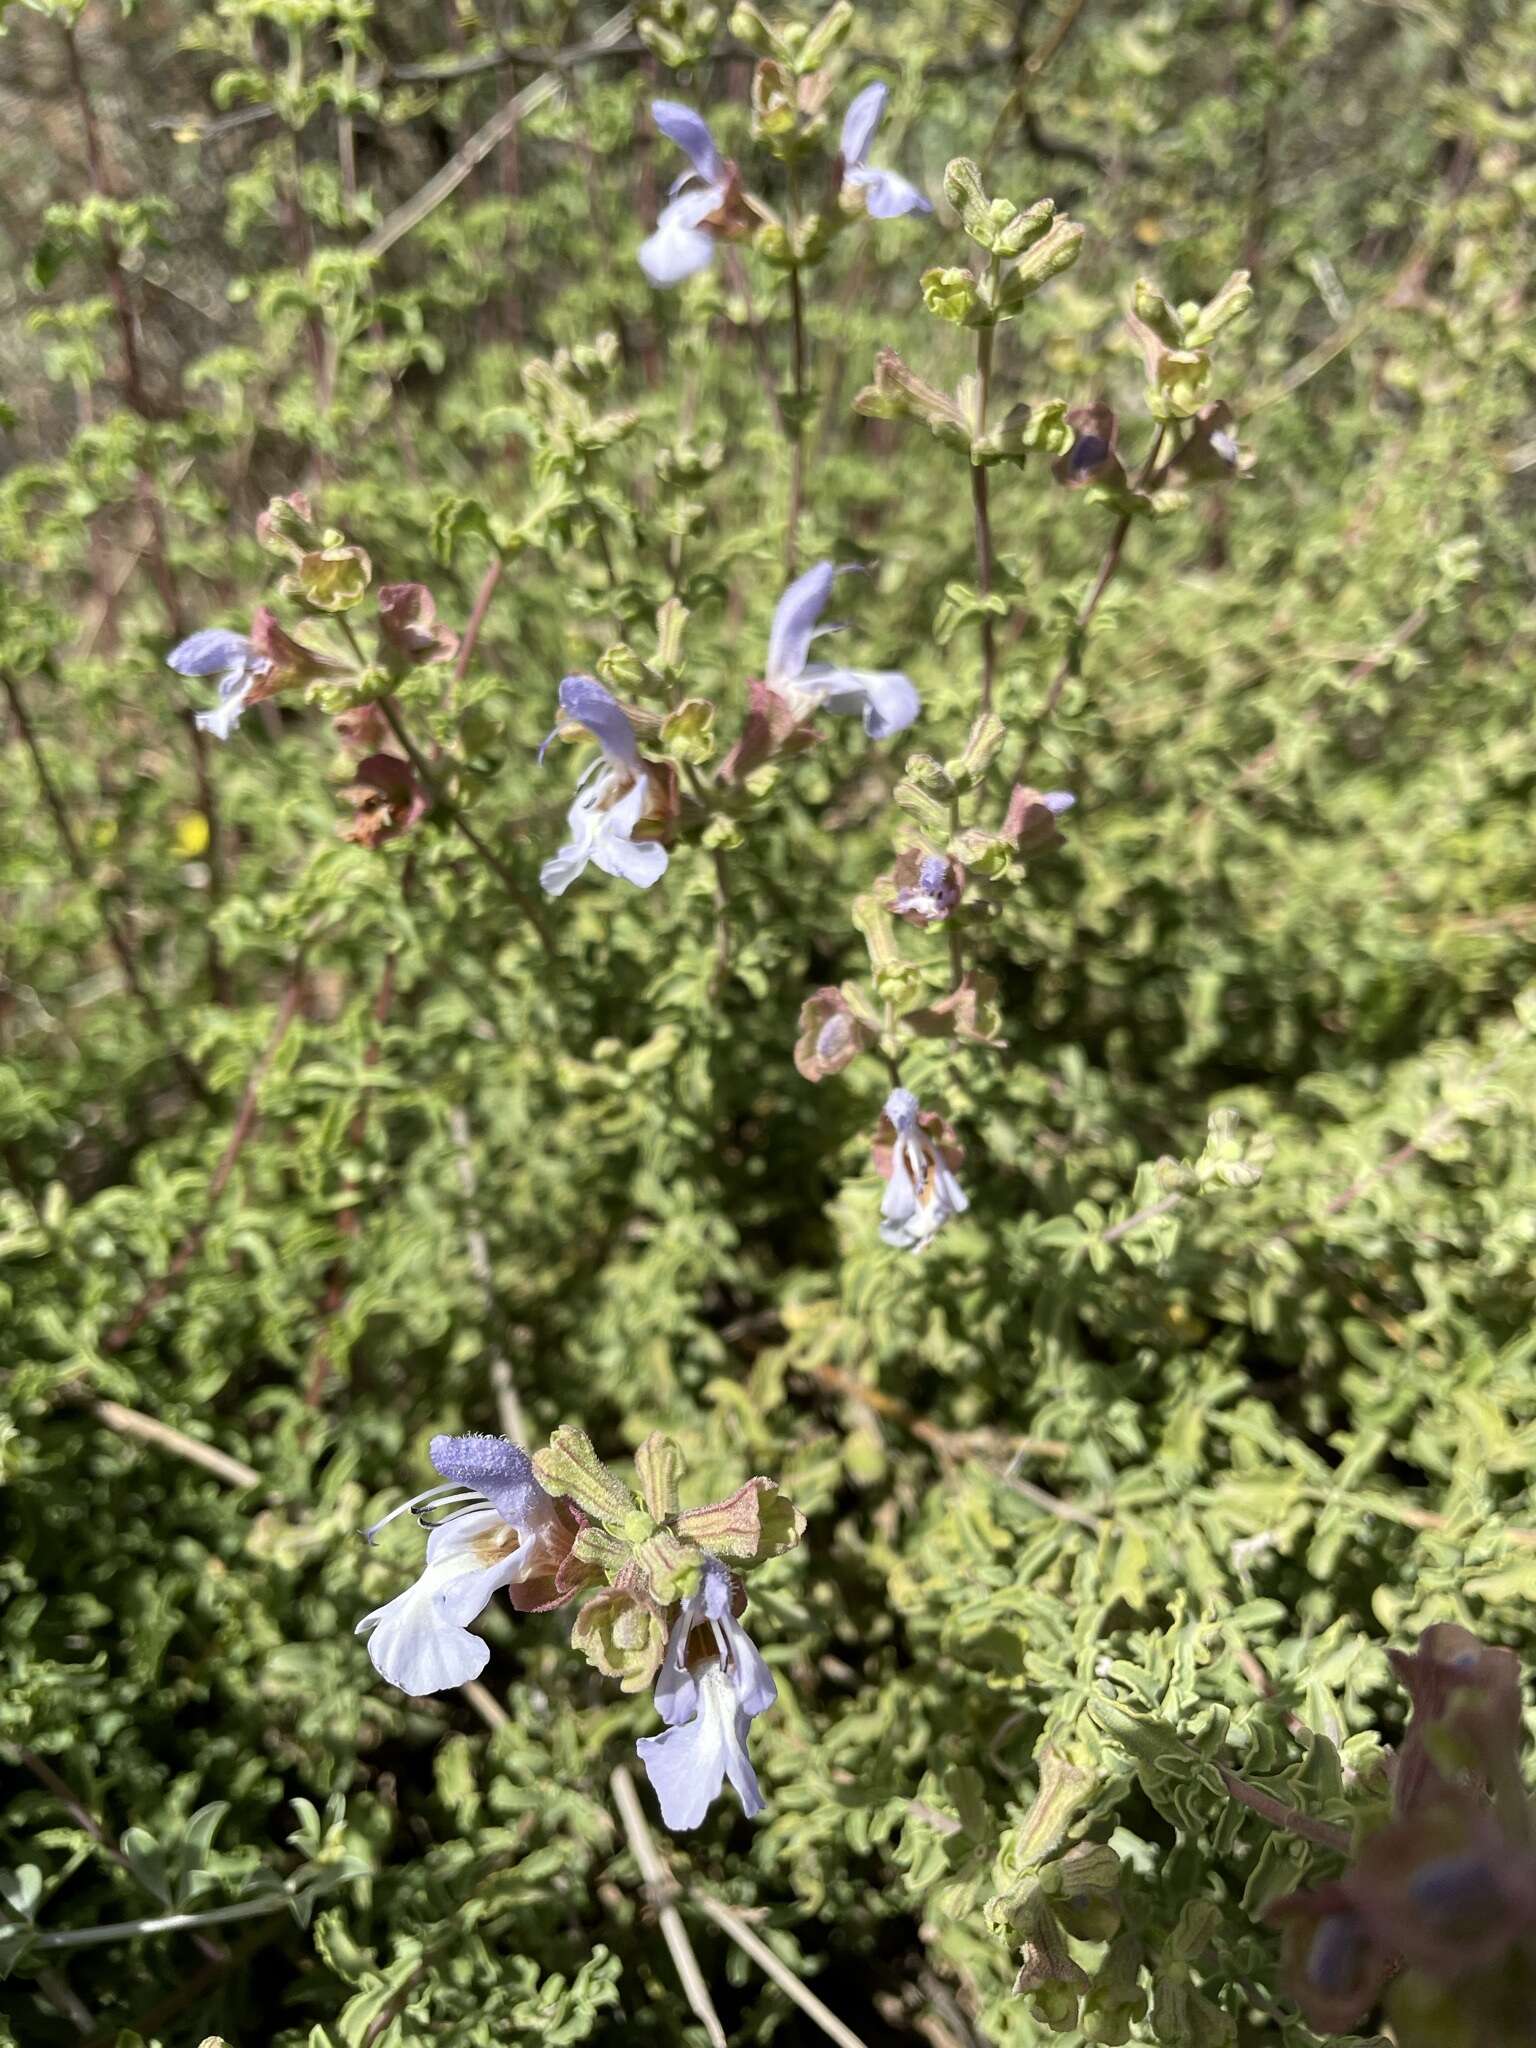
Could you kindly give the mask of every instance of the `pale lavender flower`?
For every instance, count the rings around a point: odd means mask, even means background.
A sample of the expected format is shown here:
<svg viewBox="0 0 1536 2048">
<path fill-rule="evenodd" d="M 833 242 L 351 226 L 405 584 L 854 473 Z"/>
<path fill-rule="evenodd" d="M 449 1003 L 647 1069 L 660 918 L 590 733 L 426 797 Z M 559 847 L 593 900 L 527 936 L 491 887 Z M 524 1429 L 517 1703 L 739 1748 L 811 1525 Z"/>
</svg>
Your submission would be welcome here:
<svg viewBox="0 0 1536 2048">
<path fill-rule="evenodd" d="M 730 171 L 719 153 L 707 124 L 699 114 L 683 104 L 659 99 L 650 108 L 657 127 L 688 154 L 692 168 L 673 183 L 667 206 L 661 212 L 655 232 L 641 246 L 638 261 L 649 280 L 658 287 L 674 286 L 708 265 L 714 254 L 715 238 L 701 225 L 725 203 L 730 189 Z"/>
<path fill-rule="evenodd" d="M 953 1171 L 960 1155 L 952 1133 L 933 1112 L 925 1116 L 915 1095 L 903 1087 L 893 1090 L 886 1101 L 876 1150 L 877 1164 L 885 1172 L 884 1154 L 890 1155 L 886 1191 L 881 1203 L 881 1239 L 897 1249 L 921 1251 L 952 1216 L 965 1212 L 969 1203 Z M 937 1128 L 938 1143 L 924 1123 Z"/>
<path fill-rule="evenodd" d="M 541 887 L 552 896 L 560 896 L 589 864 L 643 889 L 652 886 L 668 868 L 667 850 L 653 841 L 635 842 L 633 834 L 657 799 L 649 771 L 640 757 L 632 729 L 618 701 L 593 677 L 578 675 L 565 677 L 558 688 L 561 712 L 583 726 L 600 742 L 601 754 L 584 772 L 566 818 L 570 838 L 540 870 Z M 539 751 L 541 760 L 553 736 L 552 732 Z"/>
<path fill-rule="evenodd" d="M 770 636 L 765 682 L 801 708 L 823 708 L 838 713 L 862 713 L 864 730 L 874 740 L 891 737 L 913 724 L 922 706 L 914 686 L 904 673 L 862 671 L 808 660 L 812 640 L 837 628 L 817 625 L 840 569 L 824 561 L 803 574 L 785 590 L 775 613 Z"/>
<path fill-rule="evenodd" d="M 196 713 L 195 725 L 226 741 L 237 727 L 256 684 L 271 671 L 272 662 L 257 654 L 249 637 L 224 629 L 203 629 L 181 641 L 166 658 L 168 667 L 186 677 L 218 676 L 219 703 L 215 709 Z"/>
<path fill-rule="evenodd" d="M 911 183 L 896 173 L 871 167 L 865 159 L 883 114 L 889 89 L 878 81 L 863 89 L 850 104 L 842 127 L 841 144 L 845 183 L 864 192 L 867 211 L 872 218 L 890 219 L 914 212 L 932 212 L 931 204 Z"/>
<path fill-rule="evenodd" d="M 425 1565 L 412 1587 L 360 1619 L 355 1632 L 368 1635 L 368 1653 L 381 1676 L 408 1694 L 419 1696 L 461 1685 L 478 1676 L 489 1658 L 489 1646 L 468 1629 L 499 1589 L 508 1589 L 514 1605 L 526 1609 L 555 1603 L 555 1575 L 576 1534 L 574 1522 L 536 1482 L 528 1454 L 505 1439 L 474 1435 L 433 1437 L 429 1456 L 445 1481 L 404 1502 L 365 1532 L 368 1541 L 397 1516 L 410 1512 L 428 1533 Z"/>
<path fill-rule="evenodd" d="M 716 1559 L 705 1562 L 698 1589 L 685 1601 L 673 1628 L 655 1690 L 655 1707 L 667 1726 L 663 1734 L 638 1740 L 636 1747 L 669 1828 L 683 1830 L 698 1826 L 727 1781 L 733 1786 L 749 1819 L 762 1810 L 764 1800 L 746 1748 L 750 1721 L 776 1702 L 776 1685 L 759 1651 L 732 1612 L 731 1573 Z M 714 1650 L 689 1662 L 692 1636 L 707 1627 Z"/>
</svg>

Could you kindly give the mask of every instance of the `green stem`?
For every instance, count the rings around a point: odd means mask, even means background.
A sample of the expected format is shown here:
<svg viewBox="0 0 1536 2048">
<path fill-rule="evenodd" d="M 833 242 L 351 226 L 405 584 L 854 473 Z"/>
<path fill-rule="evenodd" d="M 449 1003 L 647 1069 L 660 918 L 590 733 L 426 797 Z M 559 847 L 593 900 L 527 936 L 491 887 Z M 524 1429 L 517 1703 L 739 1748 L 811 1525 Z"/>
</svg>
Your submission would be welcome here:
<svg viewBox="0 0 1536 2048">
<path fill-rule="evenodd" d="M 508 866 L 473 826 L 439 775 L 406 730 L 395 702 L 388 696 L 379 698 L 379 707 L 393 735 L 434 804 L 453 823 L 474 849 L 524 915 L 551 961 L 559 958 L 554 939 L 538 908 Z"/>
</svg>

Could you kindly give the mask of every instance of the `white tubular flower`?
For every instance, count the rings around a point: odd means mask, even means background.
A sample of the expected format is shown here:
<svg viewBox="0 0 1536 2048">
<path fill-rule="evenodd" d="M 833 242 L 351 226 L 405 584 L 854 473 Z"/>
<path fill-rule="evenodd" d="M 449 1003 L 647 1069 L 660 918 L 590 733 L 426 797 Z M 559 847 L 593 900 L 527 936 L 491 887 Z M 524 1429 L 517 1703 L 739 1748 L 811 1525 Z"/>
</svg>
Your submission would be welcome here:
<svg viewBox="0 0 1536 2048">
<path fill-rule="evenodd" d="M 715 236 L 703 225 L 723 207 L 729 195 L 732 174 L 717 150 L 707 124 L 699 114 L 681 103 L 661 100 L 652 103 L 651 112 L 658 128 L 688 154 L 692 167 L 674 183 L 668 205 L 661 212 L 655 232 L 642 244 L 638 259 L 647 279 L 660 289 L 674 286 L 707 266 L 714 256 Z"/>
<path fill-rule="evenodd" d="M 506 1440 L 482 1435 L 434 1437 L 429 1454 L 445 1481 L 403 1503 L 366 1532 L 369 1542 L 388 1522 L 409 1511 L 429 1531 L 424 1568 L 412 1587 L 358 1621 L 355 1632 L 368 1635 L 368 1653 L 382 1678 L 417 1697 L 461 1685 L 478 1676 L 489 1658 L 489 1646 L 468 1629 L 499 1589 L 509 1589 L 514 1605 L 525 1610 L 555 1604 L 561 1596 L 554 1581 L 575 1535 L 575 1524 L 535 1481 L 528 1454 Z"/>
<path fill-rule="evenodd" d="M 864 671 L 808 660 L 813 639 L 837 629 L 817 624 L 840 570 L 831 562 L 821 562 L 787 587 L 776 609 L 771 630 L 765 682 L 799 708 L 823 708 L 836 713 L 861 713 L 866 734 L 875 739 L 889 738 L 910 726 L 919 715 L 922 701 L 905 673 Z"/>
<path fill-rule="evenodd" d="M 750 1721 L 773 1705 L 778 1693 L 765 1661 L 732 1611 L 732 1575 L 718 1560 L 708 1559 L 696 1592 L 685 1601 L 671 1632 L 654 1696 L 657 1712 L 668 1725 L 663 1734 L 639 1740 L 636 1749 L 656 1793 L 667 1827 L 681 1831 L 698 1826 L 727 1781 L 733 1786 L 749 1819 L 762 1810 L 764 1800 L 746 1748 Z"/>
<path fill-rule="evenodd" d="M 256 685 L 268 675 L 273 664 L 256 652 L 249 637 L 224 629 L 202 629 L 179 643 L 166 658 L 167 665 L 178 674 L 189 677 L 218 676 L 218 703 L 216 708 L 196 713 L 195 725 L 222 741 L 229 739 L 239 723 Z"/>
<path fill-rule="evenodd" d="M 643 889 L 652 886 L 669 866 L 667 850 L 653 840 L 636 841 L 633 835 L 647 813 L 655 808 L 659 794 L 650 771 L 640 757 L 631 726 L 617 700 L 594 678 L 579 675 L 563 678 L 558 692 L 561 711 L 585 727 L 598 741 L 603 753 L 580 777 L 577 795 L 567 814 L 568 841 L 541 867 L 540 884 L 548 895 L 560 896 L 589 865 Z"/>
<path fill-rule="evenodd" d="M 921 1251 L 952 1216 L 965 1212 L 969 1203 L 954 1173 L 962 1155 L 951 1131 L 935 1113 L 922 1111 L 915 1095 L 899 1087 L 888 1096 L 875 1142 L 876 1166 L 888 1181 L 881 1207 L 881 1237 L 885 1243 L 899 1249 Z"/>
</svg>

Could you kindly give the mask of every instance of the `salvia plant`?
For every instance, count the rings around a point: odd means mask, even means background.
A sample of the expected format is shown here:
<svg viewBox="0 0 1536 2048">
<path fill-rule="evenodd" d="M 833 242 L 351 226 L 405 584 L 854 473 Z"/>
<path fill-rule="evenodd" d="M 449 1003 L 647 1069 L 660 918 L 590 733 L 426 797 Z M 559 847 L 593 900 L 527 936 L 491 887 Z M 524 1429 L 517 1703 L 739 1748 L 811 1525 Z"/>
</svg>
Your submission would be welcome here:
<svg viewBox="0 0 1536 2048">
<path fill-rule="evenodd" d="M 6 281 L 0 292 L 0 1353 L 7 1504 L 0 2042 L 152 2048 L 488 2048 L 491 2042 L 1251 2048 L 1536 2048 L 1536 1859 L 1524 1672 L 1536 1654 L 1531 717 L 1533 11 L 1518 5 L 946 8 L 924 0 L 795 16 L 699 1 L 378 10 L 370 0 L 0 0 Z"/>
</svg>

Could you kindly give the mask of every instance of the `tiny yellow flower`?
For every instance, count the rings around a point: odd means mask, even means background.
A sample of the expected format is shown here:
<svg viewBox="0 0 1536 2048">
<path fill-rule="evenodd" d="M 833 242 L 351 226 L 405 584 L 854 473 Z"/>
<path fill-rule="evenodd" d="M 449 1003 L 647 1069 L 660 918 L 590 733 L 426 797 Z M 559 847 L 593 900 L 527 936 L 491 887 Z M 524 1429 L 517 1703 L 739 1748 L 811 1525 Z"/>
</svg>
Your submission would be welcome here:
<svg viewBox="0 0 1536 2048">
<path fill-rule="evenodd" d="M 209 826 L 205 815 L 199 812 L 187 813 L 178 820 L 175 831 L 175 844 L 178 854 L 185 859 L 195 859 L 207 850 L 210 840 Z"/>
</svg>

